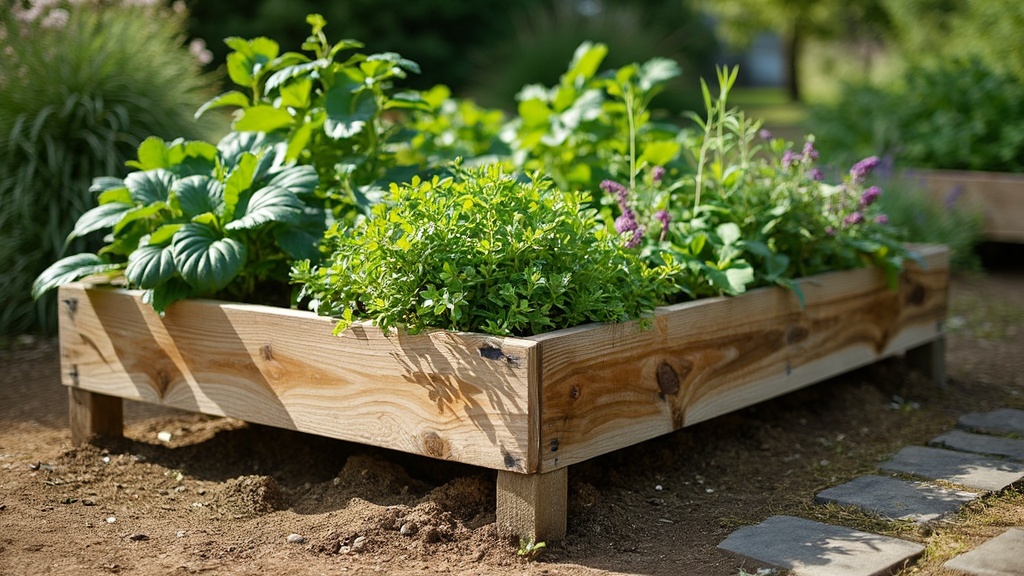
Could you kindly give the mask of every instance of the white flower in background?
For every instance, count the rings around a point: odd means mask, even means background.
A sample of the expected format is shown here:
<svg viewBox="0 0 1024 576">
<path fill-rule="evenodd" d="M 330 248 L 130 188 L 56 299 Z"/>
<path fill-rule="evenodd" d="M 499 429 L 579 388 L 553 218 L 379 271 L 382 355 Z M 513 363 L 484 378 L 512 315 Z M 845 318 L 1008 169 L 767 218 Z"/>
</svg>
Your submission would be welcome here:
<svg viewBox="0 0 1024 576">
<path fill-rule="evenodd" d="M 56 8 L 49 12 L 42 20 L 40 24 L 43 28 L 58 29 L 63 28 L 67 23 L 69 17 L 69 13 L 66 9 Z"/>
<path fill-rule="evenodd" d="M 197 60 L 202 65 L 206 65 L 213 61 L 213 55 L 211 51 L 207 49 L 206 41 L 200 38 L 194 38 L 189 44 L 188 50 Z"/>
</svg>

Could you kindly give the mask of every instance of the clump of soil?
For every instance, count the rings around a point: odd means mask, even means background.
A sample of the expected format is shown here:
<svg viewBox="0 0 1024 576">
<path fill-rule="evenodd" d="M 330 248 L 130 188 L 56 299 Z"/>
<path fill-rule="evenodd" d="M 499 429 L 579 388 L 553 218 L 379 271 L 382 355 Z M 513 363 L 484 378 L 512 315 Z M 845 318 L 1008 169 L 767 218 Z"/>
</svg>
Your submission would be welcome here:
<svg viewBox="0 0 1024 576">
<path fill-rule="evenodd" d="M 273 477 L 264 475 L 249 475 L 227 481 L 222 491 L 220 505 L 229 513 L 239 518 L 255 516 L 281 510 L 288 509 L 289 499 Z"/>
</svg>

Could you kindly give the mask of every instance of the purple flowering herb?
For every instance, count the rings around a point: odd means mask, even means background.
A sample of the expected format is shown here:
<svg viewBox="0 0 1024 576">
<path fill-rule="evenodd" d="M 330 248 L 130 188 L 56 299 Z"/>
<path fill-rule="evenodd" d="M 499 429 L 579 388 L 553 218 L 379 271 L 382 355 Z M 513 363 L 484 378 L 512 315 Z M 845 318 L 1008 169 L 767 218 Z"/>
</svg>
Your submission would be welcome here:
<svg viewBox="0 0 1024 576">
<path fill-rule="evenodd" d="M 802 153 L 803 155 L 803 159 L 809 161 L 813 161 L 819 158 L 820 154 L 814 147 L 812 142 L 808 141 L 804 144 Z"/>
<path fill-rule="evenodd" d="M 629 240 L 625 243 L 625 247 L 630 248 L 636 248 L 640 246 L 643 237 L 645 232 L 645 227 L 641 226 L 632 231 L 632 235 Z"/>
<path fill-rule="evenodd" d="M 671 219 L 671 215 L 665 210 L 660 210 L 654 214 L 654 217 L 662 223 L 662 228 L 660 237 L 658 242 L 664 241 L 668 230 Z"/>
<path fill-rule="evenodd" d="M 632 212 L 623 213 L 623 214 L 616 218 L 614 225 L 617 233 L 622 234 L 629 232 L 634 231 L 639 227 Z"/>
<path fill-rule="evenodd" d="M 832 226 L 827 226 L 825 229 L 825 233 L 829 236 L 835 236 L 836 232 L 836 229 Z"/>
<path fill-rule="evenodd" d="M 652 168 L 651 174 L 653 182 L 656 183 L 660 183 L 665 175 L 665 168 L 661 166 L 656 166 Z"/>
<path fill-rule="evenodd" d="M 607 192 L 616 195 L 620 211 L 624 214 L 629 211 L 628 202 L 629 192 L 626 187 L 612 180 L 605 180 L 600 183 L 600 187 Z"/>
<path fill-rule="evenodd" d="M 866 207 L 872 205 L 882 193 L 881 189 L 876 186 L 871 186 L 862 193 L 860 200 L 860 207 Z"/>
<path fill-rule="evenodd" d="M 809 175 L 813 181 L 821 181 L 825 178 L 823 172 L 817 168 L 813 168 L 809 171 Z"/>
<path fill-rule="evenodd" d="M 874 222 L 881 225 L 885 225 L 889 223 L 889 217 L 885 214 L 880 214 L 874 217 Z"/>
<path fill-rule="evenodd" d="M 760 138 L 766 141 L 768 141 L 772 140 L 773 136 L 773 135 L 769 130 L 765 129 L 761 129 L 758 134 Z"/>
<path fill-rule="evenodd" d="M 856 211 L 844 217 L 843 223 L 848 226 L 852 226 L 860 223 L 864 221 L 864 217 L 862 213 L 858 211 Z"/>
<path fill-rule="evenodd" d="M 862 183 L 866 178 L 880 163 L 880 159 L 876 156 L 870 156 L 858 162 L 851 168 L 850 173 L 852 179 L 854 183 Z"/>
<path fill-rule="evenodd" d="M 788 168 L 794 164 L 795 162 L 799 160 L 800 156 L 790 150 L 786 150 L 783 155 L 782 159 L 782 163 L 783 167 Z"/>
</svg>

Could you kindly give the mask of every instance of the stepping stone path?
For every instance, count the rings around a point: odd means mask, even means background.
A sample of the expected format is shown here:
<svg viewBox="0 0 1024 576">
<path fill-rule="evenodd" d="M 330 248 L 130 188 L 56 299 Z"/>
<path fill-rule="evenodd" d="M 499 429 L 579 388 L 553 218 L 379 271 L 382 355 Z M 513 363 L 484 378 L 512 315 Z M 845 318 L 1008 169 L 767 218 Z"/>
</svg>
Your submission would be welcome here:
<svg viewBox="0 0 1024 576">
<path fill-rule="evenodd" d="M 1024 410 L 1002 409 L 991 412 L 967 414 L 958 419 L 958 426 L 981 434 L 957 430 L 945 433 L 928 442 L 932 447 L 908 446 L 879 466 L 881 470 L 919 477 L 925 481 L 912 481 L 889 476 L 868 475 L 820 492 L 814 499 L 819 504 L 833 503 L 858 507 L 886 518 L 911 520 L 920 523 L 937 521 L 957 511 L 962 505 L 987 493 L 1000 491 L 1024 479 L 1024 440 L 993 436 L 987 434 L 1024 434 Z M 910 563 L 924 550 L 921 544 L 787 516 L 773 516 L 757 525 L 740 528 L 720 544 L 719 548 L 760 565 L 789 570 L 795 576 L 872 576 L 888 574 L 894 569 Z M 944 567 L 973 576 L 1024 576 L 1024 528 L 1014 528 L 972 550 L 948 561 Z M 938 486 L 932 481 L 940 481 L 962 486 L 965 490 Z"/>
</svg>

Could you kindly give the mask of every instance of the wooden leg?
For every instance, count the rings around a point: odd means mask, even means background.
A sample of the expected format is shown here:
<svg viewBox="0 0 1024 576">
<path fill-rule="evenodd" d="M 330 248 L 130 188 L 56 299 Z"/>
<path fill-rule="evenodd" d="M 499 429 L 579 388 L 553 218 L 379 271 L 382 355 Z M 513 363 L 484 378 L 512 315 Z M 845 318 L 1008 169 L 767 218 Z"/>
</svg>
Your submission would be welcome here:
<svg viewBox="0 0 1024 576">
<path fill-rule="evenodd" d="M 497 488 L 497 520 L 499 531 L 503 534 L 537 542 L 549 542 L 563 539 L 566 532 L 567 498 L 568 494 L 567 475 L 567 468 L 561 468 L 551 472 L 540 474 L 525 474 L 503 471 L 498 471 Z"/>
<path fill-rule="evenodd" d="M 121 398 L 92 392 L 69 386 L 69 411 L 72 446 L 80 446 L 86 443 L 93 437 L 119 438 L 123 437 L 123 404 Z"/>
<path fill-rule="evenodd" d="M 945 338 L 941 336 L 935 340 L 906 352 L 906 358 L 909 365 L 913 368 L 932 378 L 940 388 L 944 388 L 946 384 L 945 361 Z"/>
</svg>

